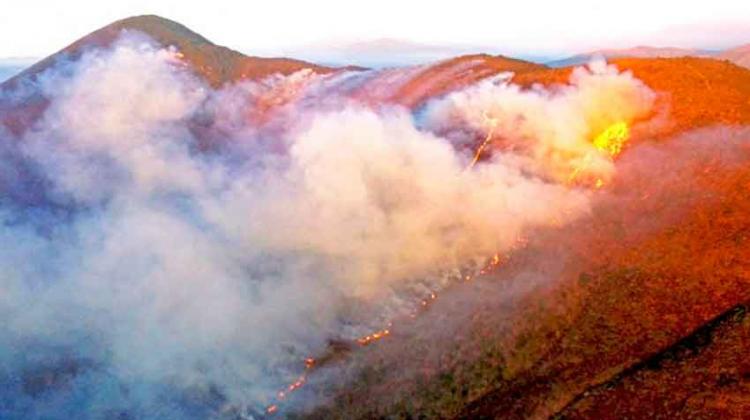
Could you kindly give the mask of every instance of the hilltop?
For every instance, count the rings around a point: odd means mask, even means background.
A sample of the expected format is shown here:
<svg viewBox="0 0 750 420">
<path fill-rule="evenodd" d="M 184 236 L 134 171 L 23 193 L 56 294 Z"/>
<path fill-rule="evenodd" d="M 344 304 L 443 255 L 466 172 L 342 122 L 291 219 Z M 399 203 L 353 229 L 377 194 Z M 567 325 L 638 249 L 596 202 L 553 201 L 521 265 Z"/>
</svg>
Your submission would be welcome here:
<svg viewBox="0 0 750 420">
<path fill-rule="evenodd" d="M 146 15 L 127 18 L 113 23 L 94 32 L 78 40 L 56 53 L 40 61 L 5 84 L 18 83 L 20 79 L 31 78 L 49 68 L 62 59 L 75 60 L 88 48 L 105 48 L 113 42 L 125 31 L 135 31 L 144 33 L 161 45 L 174 47 L 182 53 L 195 72 L 213 86 L 217 86 L 242 79 L 257 79 L 276 73 L 289 74 L 304 68 L 310 68 L 320 72 L 327 72 L 333 69 L 294 59 L 251 57 L 226 47 L 217 45 L 179 23 L 154 15 Z"/>
</svg>

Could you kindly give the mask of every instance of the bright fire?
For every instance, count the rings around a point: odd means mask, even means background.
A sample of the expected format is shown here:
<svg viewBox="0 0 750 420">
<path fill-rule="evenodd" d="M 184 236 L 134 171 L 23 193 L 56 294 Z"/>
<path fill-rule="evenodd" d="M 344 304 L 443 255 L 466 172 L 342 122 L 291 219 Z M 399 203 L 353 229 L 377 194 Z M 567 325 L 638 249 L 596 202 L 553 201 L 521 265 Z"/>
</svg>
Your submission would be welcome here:
<svg viewBox="0 0 750 420">
<path fill-rule="evenodd" d="M 629 136 L 629 128 L 626 122 L 621 121 L 610 126 L 596 137 L 593 142 L 594 147 L 601 151 L 606 153 L 613 158 L 617 156 L 621 151 L 624 144 L 627 140 Z"/>
<path fill-rule="evenodd" d="M 611 125 L 594 138 L 592 145 L 600 152 L 606 154 L 608 158 L 613 159 L 620 154 L 625 143 L 630 135 L 629 125 L 625 121 L 621 121 Z M 590 153 L 585 155 L 580 164 L 573 170 L 568 178 L 568 183 L 573 183 L 581 173 L 585 171 L 590 164 L 593 158 L 592 154 Z M 598 189 L 604 185 L 604 181 L 600 178 L 597 178 L 594 185 Z"/>
</svg>

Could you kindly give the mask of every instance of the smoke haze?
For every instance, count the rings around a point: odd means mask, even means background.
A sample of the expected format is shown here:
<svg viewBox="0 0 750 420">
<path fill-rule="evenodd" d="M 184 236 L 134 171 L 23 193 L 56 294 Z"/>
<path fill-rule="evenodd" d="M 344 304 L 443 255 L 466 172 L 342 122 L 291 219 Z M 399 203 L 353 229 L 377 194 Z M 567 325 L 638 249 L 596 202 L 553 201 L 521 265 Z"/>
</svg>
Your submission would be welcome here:
<svg viewBox="0 0 750 420">
<path fill-rule="evenodd" d="M 610 158 L 592 145 L 592 138 L 612 124 L 636 122 L 650 113 L 654 94 L 633 76 L 600 62 L 575 71 L 568 86 L 523 90 L 501 75 L 427 104 L 418 114 L 386 103 L 370 107 L 349 96 L 353 84 L 377 91 L 391 86 L 365 85 L 370 78 L 355 74 L 317 75 L 309 71 L 212 89 L 193 75 L 173 49 L 158 47 L 142 35 L 130 33 L 106 50 L 92 49 L 75 62 L 60 62 L 34 82 L 48 104 L 43 116 L 20 138 L 2 132 L 0 174 L 1 198 L 0 297 L 0 406 L 12 418 L 66 414 L 78 418 L 100 418 L 127 411 L 144 418 L 203 418 L 238 407 L 259 411 L 298 373 L 300 359 L 323 352 L 331 339 L 353 340 L 414 309 L 416 296 L 440 290 L 496 253 L 508 252 L 531 229 L 573 222 L 591 212 L 591 189 L 568 182 L 570 173 L 580 167 L 589 176 L 611 180 L 615 170 Z M 478 164 L 470 168 L 476 143 L 489 135 L 494 139 Z"/>
</svg>

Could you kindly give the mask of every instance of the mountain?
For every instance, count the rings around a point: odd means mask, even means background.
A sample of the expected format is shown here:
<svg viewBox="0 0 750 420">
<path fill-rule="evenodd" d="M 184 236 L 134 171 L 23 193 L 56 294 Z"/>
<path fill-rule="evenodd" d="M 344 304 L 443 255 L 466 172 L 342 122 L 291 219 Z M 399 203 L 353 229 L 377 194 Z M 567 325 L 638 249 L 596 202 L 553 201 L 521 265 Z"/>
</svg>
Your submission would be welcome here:
<svg viewBox="0 0 750 420">
<path fill-rule="evenodd" d="M 750 44 L 749 44 L 727 50 L 720 53 L 716 56 L 717 59 L 721 59 L 728 60 L 738 65 L 748 68 L 750 68 Z"/>
<path fill-rule="evenodd" d="M 582 54 L 559 60 L 548 62 L 546 64 L 551 67 L 561 67 L 584 64 L 596 58 L 606 58 L 604 59 L 631 57 L 632 58 L 669 58 L 689 56 L 705 56 L 710 53 L 701 50 L 665 47 L 638 46 L 633 48 L 623 49 L 604 49 Z"/>
<path fill-rule="evenodd" d="M 298 60 L 283 58 L 272 58 L 250 57 L 225 47 L 214 44 L 207 39 L 176 22 L 154 15 L 132 17 L 115 22 L 84 37 L 55 54 L 40 61 L 7 83 L 14 83 L 23 78 L 31 78 L 50 67 L 63 58 L 74 60 L 87 48 L 108 46 L 124 31 L 136 31 L 144 33 L 162 45 L 175 47 L 179 50 L 195 72 L 213 86 L 219 86 L 225 83 L 242 79 L 257 79 L 274 73 L 289 74 L 305 68 L 311 68 L 318 72 L 327 72 L 333 69 Z"/>
<path fill-rule="evenodd" d="M 122 33 L 127 31 L 143 33 L 164 47 L 173 46 L 182 54 L 182 58 L 193 72 L 215 88 L 231 82 L 248 79 L 256 80 L 274 74 L 282 74 L 287 75 L 303 69 L 311 69 L 319 73 L 328 73 L 335 69 L 295 59 L 251 57 L 225 47 L 214 44 L 204 37 L 176 22 L 155 15 L 146 15 L 127 18 L 113 23 L 80 39 L 56 53 L 32 65 L 0 85 L 0 92 L 10 90 L 22 84 L 32 84 L 40 74 L 64 60 L 76 61 L 85 50 L 92 48 L 105 48 L 113 43 Z M 0 100 L 0 122 L 12 132 L 17 134 L 27 129 L 46 108 L 46 100 L 35 90 L 24 89 L 22 98 L 15 94 L 12 101 Z"/>
</svg>

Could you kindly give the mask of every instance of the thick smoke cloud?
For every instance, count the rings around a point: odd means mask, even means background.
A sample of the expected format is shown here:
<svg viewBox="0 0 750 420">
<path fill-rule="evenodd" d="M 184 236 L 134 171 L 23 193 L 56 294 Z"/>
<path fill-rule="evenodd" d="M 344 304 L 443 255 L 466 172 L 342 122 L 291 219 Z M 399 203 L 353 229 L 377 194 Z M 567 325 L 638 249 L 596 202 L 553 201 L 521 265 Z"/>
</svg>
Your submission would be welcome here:
<svg viewBox="0 0 750 420">
<path fill-rule="evenodd" d="M 3 220 L 0 281 L 0 372 L 0 407 L 12 417 L 42 417 L 51 413 L 98 418 L 121 412 L 152 418 L 208 417 L 235 407 L 262 408 L 298 372 L 299 360 L 323 351 L 330 339 L 352 339 L 411 309 L 413 297 L 446 286 L 459 270 L 469 270 L 495 253 L 507 251 L 528 229 L 566 223 L 588 214 L 591 192 L 566 184 L 564 174 L 592 152 L 599 163 L 586 169 L 605 177 L 612 176 L 612 164 L 589 144 L 592 136 L 616 121 L 633 121 L 648 112 L 652 95 L 639 81 L 608 66 L 576 71 L 570 88 L 524 91 L 508 83 L 483 83 L 429 105 L 419 124 L 408 110 L 396 108 L 370 109 L 338 94 L 334 77 L 304 73 L 212 89 L 192 75 L 175 50 L 156 46 L 142 36 L 130 34 L 106 50 L 91 50 L 75 63 L 61 63 L 41 76 L 36 86 L 50 104 L 41 119 L 19 139 L 3 133 L 2 187 L 7 190 L 0 211 Z M 487 133 L 486 116 L 499 120 L 496 133 L 520 147 L 497 149 L 488 160 L 468 169 L 472 157 L 463 147 L 473 135 Z M 34 191 L 24 200 L 19 190 Z"/>
<path fill-rule="evenodd" d="M 525 165 L 539 175 L 563 182 L 575 168 L 585 165 L 587 170 L 600 177 L 608 177 L 614 170 L 611 160 L 604 154 L 596 152 L 592 139 L 612 125 L 620 122 L 631 123 L 649 115 L 655 100 L 655 94 L 629 72 L 621 73 L 616 67 L 597 60 L 586 68 L 576 68 L 570 78 L 569 85 L 548 89 L 538 86 L 525 90 L 509 82 L 511 74 L 497 76 L 431 104 L 426 113 L 430 126 L 448 132 L 467 127 L 485 133 L 492 129 L 495 135 L 500 138 L 503 148 L 528 159 Z"/>
</svg>

